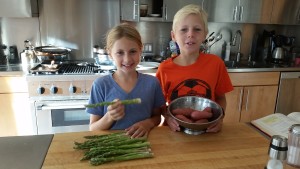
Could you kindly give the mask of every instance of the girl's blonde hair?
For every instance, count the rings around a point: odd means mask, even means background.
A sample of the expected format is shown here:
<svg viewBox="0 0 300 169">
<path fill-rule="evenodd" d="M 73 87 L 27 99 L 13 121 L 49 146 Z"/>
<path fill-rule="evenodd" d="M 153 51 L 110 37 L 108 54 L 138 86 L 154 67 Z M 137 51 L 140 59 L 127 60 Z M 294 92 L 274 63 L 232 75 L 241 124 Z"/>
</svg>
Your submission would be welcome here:
<svg viewBox="0 0 300 169">
<path fill-rule="evenodd" d="M 197 15 L 201 18 L 204 24 L 204 30 L 207 34 L 208 32 L 208 25 L 207 21 L 208 15 L 199 5 L 191 4 L 185 6 L 178 11 L 177 12 L 174 17 L 173 22 L 172 30 L 175 31 L 175 26 L 176 28 L 177 23 L 181 21 L 187 17 L 187 16 L 192 14 Z"/>
<path fill-rule="evenodd" d="M 112 48 L 115 42 L 120 39 L 124 37 L 125 37 L 137 43 L 140 48 L 141 51 L 143 46 L 140 33 L 136 30 L 136 28 L 126 23 L 124 23 L 119 25 L 118 25 L 112 28 L 106 35 L 106 47 L 105 47 L 107 51 L 110 51 Z"/>
</svg>

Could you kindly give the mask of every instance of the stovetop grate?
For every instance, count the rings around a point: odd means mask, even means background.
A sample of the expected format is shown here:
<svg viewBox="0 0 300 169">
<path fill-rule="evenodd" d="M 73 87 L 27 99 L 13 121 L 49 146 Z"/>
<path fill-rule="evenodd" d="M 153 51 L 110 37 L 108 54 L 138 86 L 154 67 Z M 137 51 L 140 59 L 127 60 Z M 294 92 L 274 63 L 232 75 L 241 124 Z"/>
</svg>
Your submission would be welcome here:
<svg viewBox="0 0 300 169">
<path fill-rule="evenodd" d="M 92 64 L 88 64 L 80 65 L 76 63 L 64 63 L 60 64 L 57 64 L 59 65 L 55 68 L 49 68 L 48 66 L 44 66 L 47 64 L 40 64 L 32 68 L 30 71 L 31 74 L 37 74 L 41 75 L 56 74 L 71 75 L 90 74 L 99 73 L 103 73 L 103 70 L 100 69 L 100 67 Z"/>
<path fill-rule="evenodd" d="M 99 68 L 99 67 L 92 65 L 83 65 L 83 66 L 75 64 L 76 63 L 72 64 L 72 63 L 70 64 L 62 65 L 60 69 L 59 70 L 58 69 L 59 73 L 66 74 L 88 74 L 95 73 Z"/>
</svg>

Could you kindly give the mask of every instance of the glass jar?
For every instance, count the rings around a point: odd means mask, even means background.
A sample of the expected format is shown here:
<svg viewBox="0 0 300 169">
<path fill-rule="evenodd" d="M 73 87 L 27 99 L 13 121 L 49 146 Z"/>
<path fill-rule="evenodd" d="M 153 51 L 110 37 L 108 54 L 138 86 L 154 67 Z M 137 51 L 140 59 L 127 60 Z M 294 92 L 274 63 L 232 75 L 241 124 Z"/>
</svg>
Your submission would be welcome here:
<svg viewBox="0 0 300 169">
<path fill-rule="evenodd" d="M 289 128 L 288 141 L 288 145 L 287 160 L 287 164 L 288 164 L 295 167 L 300 167 L 300 124 L 294 124 Z"/>
</svg>

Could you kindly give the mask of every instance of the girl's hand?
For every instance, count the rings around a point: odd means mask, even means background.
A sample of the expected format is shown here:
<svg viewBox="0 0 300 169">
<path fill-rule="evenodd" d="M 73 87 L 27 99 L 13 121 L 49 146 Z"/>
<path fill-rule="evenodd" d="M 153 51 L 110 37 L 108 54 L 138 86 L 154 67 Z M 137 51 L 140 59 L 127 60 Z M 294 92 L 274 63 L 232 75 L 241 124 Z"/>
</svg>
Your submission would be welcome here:
<svg viewBox="0 0 300 169">
<path fill-rule="evenodd" d="M 148 135 L 152 127 L 151 126 L 147 121 L 141 121 L 139 122 L 138 122 L 126 129 L 125 130 L 127 133 L 126 134 L 131 136 L 131 138 L 143 137 Z"/>
<path fill-rule="evenodd" d="M 108 106 L 107 110 L 107 114 L 111 120 L 116 121 L 122 119 L 125 115 L 125 108 L 124 106 L 119 99 L 115 99 L 114 102 L 114 104 Z"/>
</svg>

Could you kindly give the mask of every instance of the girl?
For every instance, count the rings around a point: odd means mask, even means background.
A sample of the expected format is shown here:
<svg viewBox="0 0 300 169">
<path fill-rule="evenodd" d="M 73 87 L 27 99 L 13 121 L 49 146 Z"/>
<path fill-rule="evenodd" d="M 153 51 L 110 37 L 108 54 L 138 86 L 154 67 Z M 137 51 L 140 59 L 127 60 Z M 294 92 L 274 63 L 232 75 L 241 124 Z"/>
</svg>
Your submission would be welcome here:
<svg viewBox="0 0 300 169">
<path fill-rule="evenodd" d="M 122 24 L 115 27 L 108 32 L 106 39 L 106 48 L 117 69 L 113 74 L 107 75 L 96 79 L 92 86 L 89 104 L 93 104 L 105 101 L 114 101 L 115 103 L 109 106 L 91 108 L 87 108 L 86 112 L 90 113 L 90 130 L 102 130 L 113 129 L 117 130 L 124 129 L 132 138 L 145 136 L 149 133 L 151 129 L 159 124 L 161 119 L 161 108 L 163 108 L 165 104 L 165 100 L 158 80 L 153 76 L 139 73 L 135 70 L 140 61 L 143 47 L 140 34 L 135 28 L 127 24 Z M 120 100 L 131 99 L 135 98 L 141 98 L 142 104 L 123 105 Z"/>
</svg>

